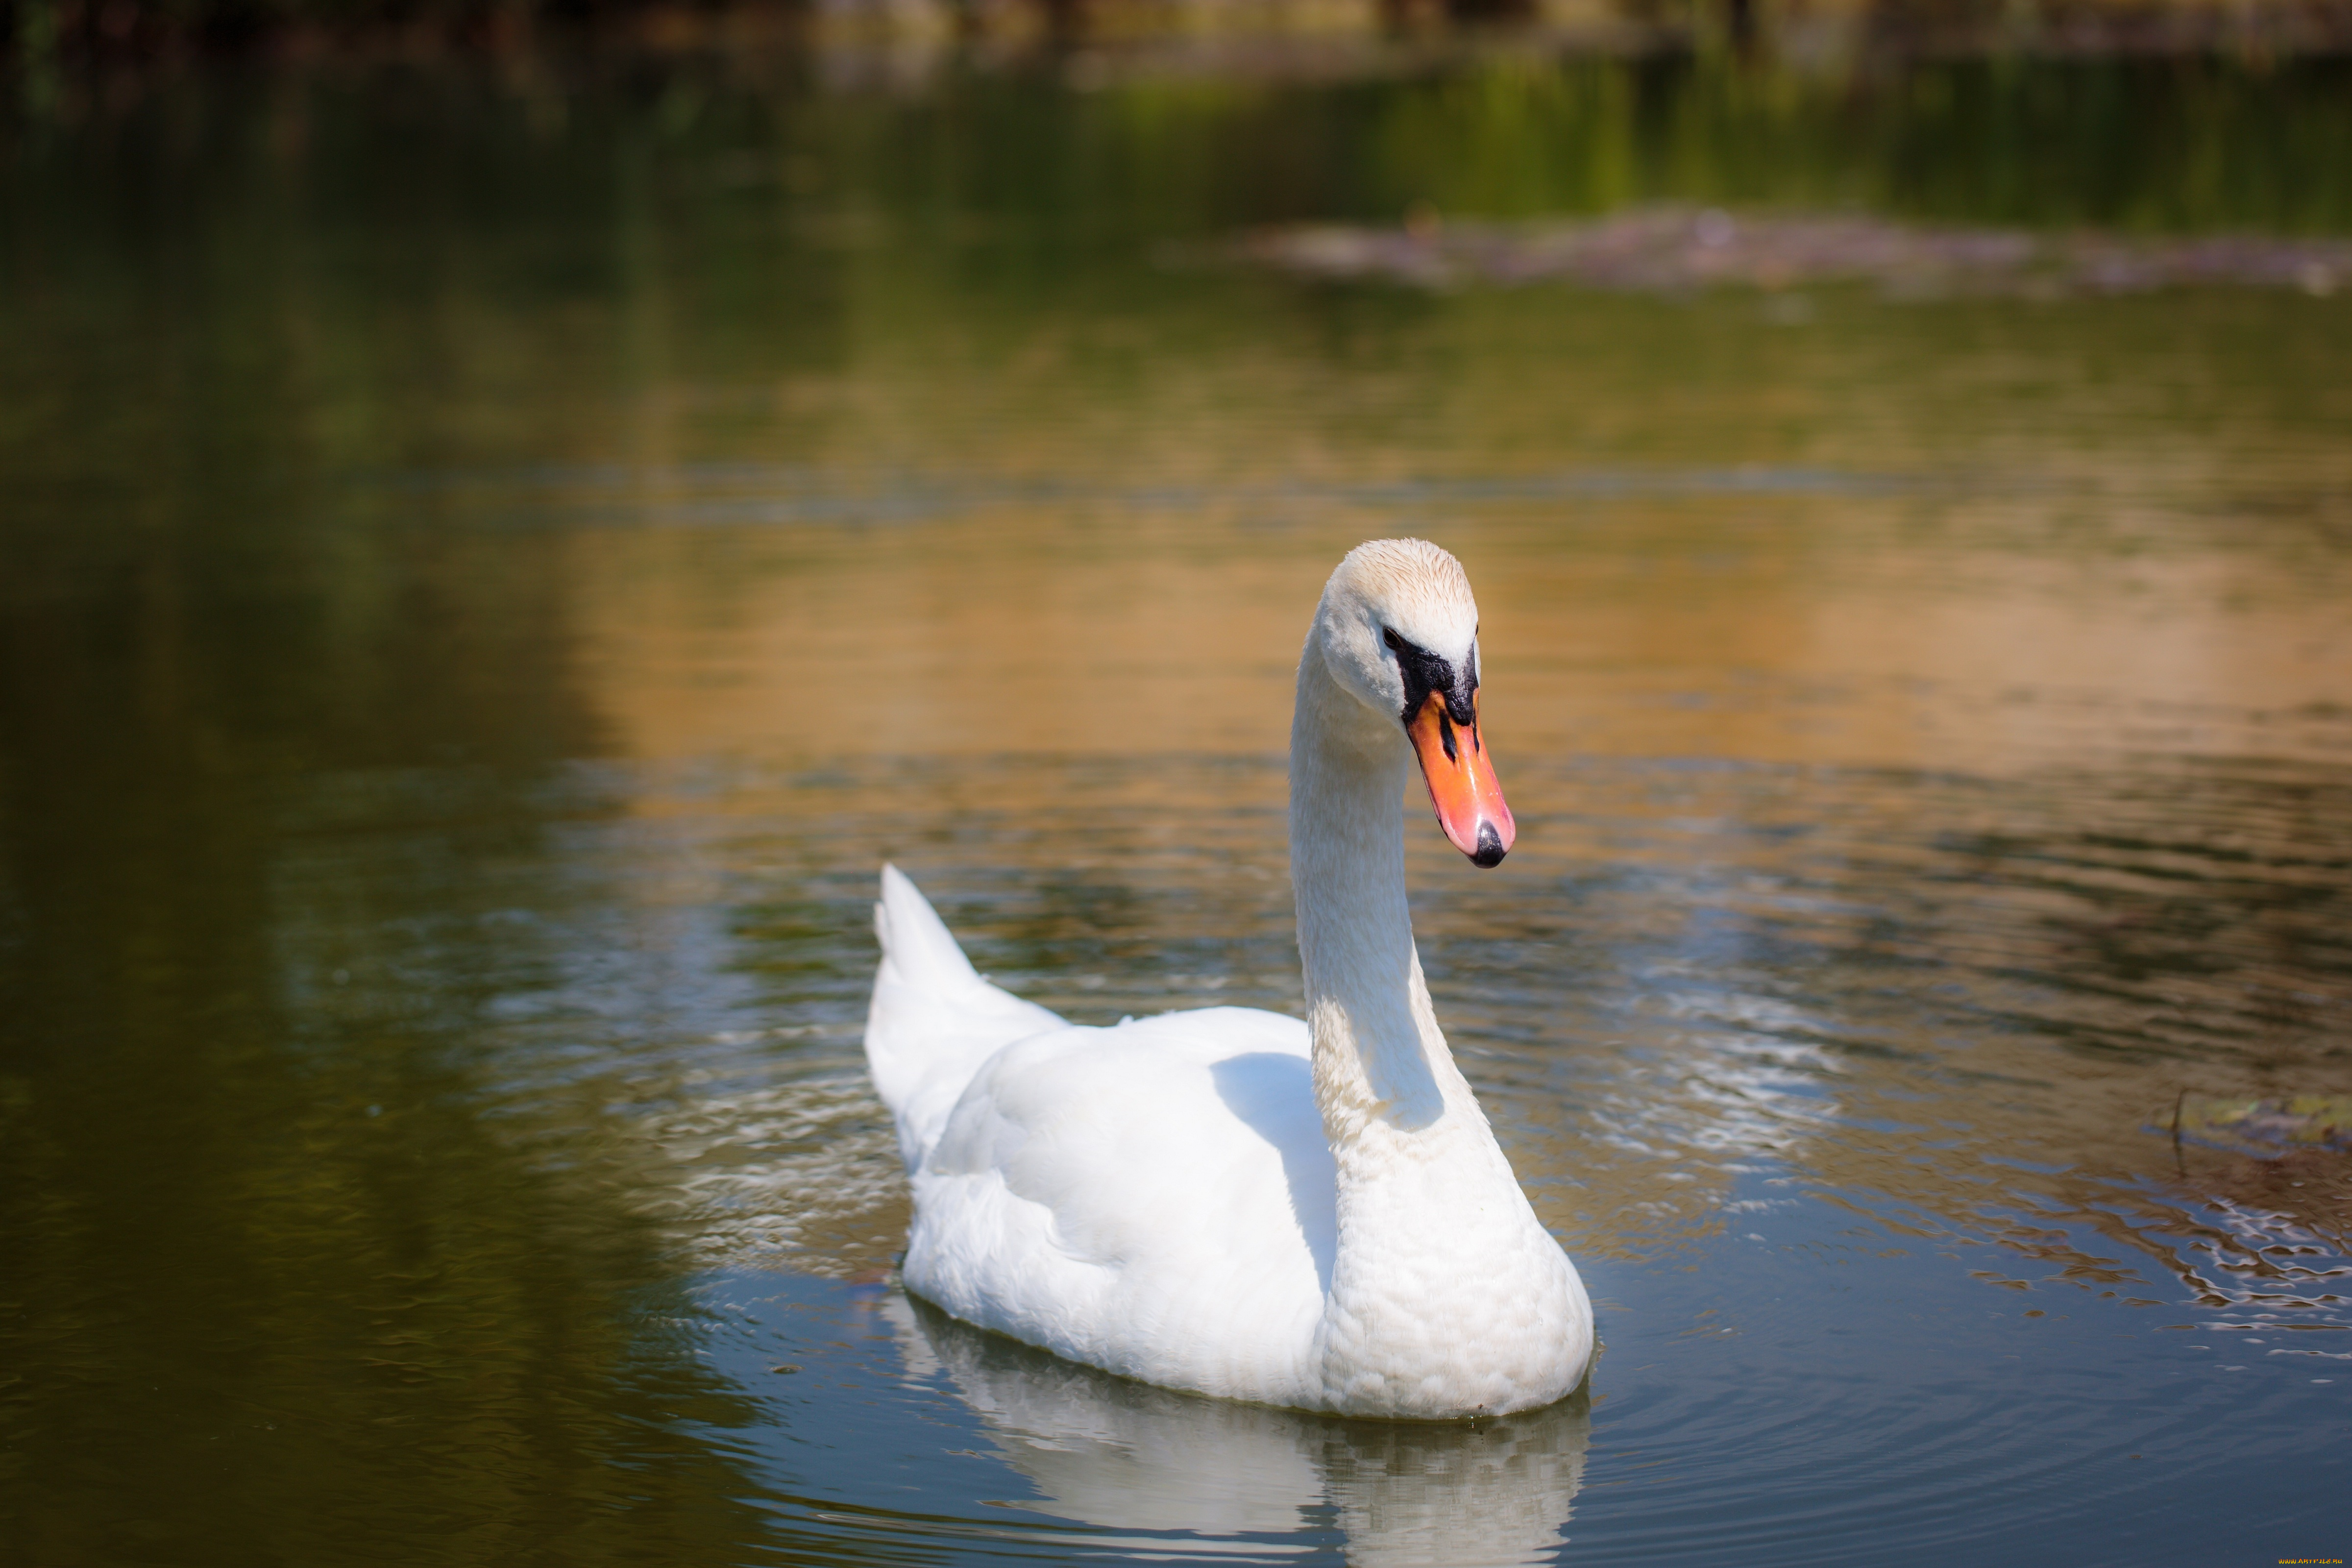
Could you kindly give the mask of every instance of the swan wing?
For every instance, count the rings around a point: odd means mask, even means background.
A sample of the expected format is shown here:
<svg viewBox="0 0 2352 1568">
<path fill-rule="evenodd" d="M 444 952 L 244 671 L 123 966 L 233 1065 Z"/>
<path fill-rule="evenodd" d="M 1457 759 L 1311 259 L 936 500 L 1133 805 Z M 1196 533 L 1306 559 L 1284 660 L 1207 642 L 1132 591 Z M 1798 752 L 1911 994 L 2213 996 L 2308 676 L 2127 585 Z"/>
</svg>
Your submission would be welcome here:
<svg viewBox="0 0 2352 1568">
<path fill-rule="evenodd" d="M 1004 1046 L 973 1074 L 915 1176 L 917 1216 L 904 1272 L 909 1288 L 964 1320 L 1086 1363 L 1148 1381 L 1234 1397 L 1294 1403 L 1312 1392 L 1312 1346 L 1337 1240 L 1334 1168 L 1313 1094 L 1306 1024 L 1256 1009 L 1218 1008 L 1161 1016 L 1109 1028 L 1066 1027 Z"/>
<path fill-rule="evenodd" d="M 910 1173 L 919 1168 L 957 1100 L 980 1066 L 1010 1042 L 1068 1026 L 1058 1015 L 997 987 L 978 973 L 930 904 L 905 874 L 886 864 L 875 913 L 882 955 L 869 1009 L 865 1046 L 875 1087 L 895 1119 L 901 1152 Z"/>
</svg>

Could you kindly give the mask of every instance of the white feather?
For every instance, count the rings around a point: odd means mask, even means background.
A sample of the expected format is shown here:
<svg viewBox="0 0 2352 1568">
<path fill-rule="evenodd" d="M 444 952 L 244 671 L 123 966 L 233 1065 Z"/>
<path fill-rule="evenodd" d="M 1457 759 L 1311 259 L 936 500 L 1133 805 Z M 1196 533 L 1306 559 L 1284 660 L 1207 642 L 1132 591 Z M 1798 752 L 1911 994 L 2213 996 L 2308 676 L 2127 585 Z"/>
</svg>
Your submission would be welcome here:
<svg viewBox="0 0 2352 1568">
<path fill-rule="evenodd" d="M 882 956 L 869 1007 L 866 1050 L 877 1092 L 895 1115 L 902 1154 L 911 1173 L 918 1168 L 973 1073 L 1004 1045 L 1066 1025 L 1056 1014 L 1003 991 L 978 974 L 934 910 L 904 874 L 886 864 L 874 917 Z"/>
</svg>

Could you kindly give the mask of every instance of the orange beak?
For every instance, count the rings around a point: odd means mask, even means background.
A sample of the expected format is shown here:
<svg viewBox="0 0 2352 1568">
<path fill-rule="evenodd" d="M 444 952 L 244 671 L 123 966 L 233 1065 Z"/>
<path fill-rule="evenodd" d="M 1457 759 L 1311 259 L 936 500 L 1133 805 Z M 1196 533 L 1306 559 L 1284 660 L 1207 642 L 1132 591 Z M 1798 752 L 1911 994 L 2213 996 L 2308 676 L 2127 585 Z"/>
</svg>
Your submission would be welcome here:
<svg viewBox="0 0 2352 1568">
<path fill-rule="evenodd" d="M 1438 821 L 1451 842 L 1482 868 L 1497 865 L 1515 841 L 1515 823 L 1483 747 L 1475 717 L 1475 692 L 1472 696 L 1474 717 L 1469 726 L 1454 725 L 1443 693 L 1432 691 L 1407 727 Z"/>
</svg>

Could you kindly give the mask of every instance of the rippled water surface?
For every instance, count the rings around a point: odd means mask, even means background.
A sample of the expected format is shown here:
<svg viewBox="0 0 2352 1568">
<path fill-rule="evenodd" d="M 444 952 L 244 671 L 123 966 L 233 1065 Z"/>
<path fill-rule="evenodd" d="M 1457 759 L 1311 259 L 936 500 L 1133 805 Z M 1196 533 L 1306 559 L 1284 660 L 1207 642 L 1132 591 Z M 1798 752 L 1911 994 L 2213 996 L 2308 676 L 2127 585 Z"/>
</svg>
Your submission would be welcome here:
<svg viewBox="0 0 2352 1568">
<path fill-rule="evenodd" d="M 23 136 L 6 153 L 0 277 L 0 1518 L 27 1563 L 1064 1561 L 2265 1563 L 2352 1544 L 2352 285 L 2068 298 L 1339 287 L 1249 270 L 1223 247 L 1252 224 L 1392 220 L 1411 198 L 1504 217 L 1657 202 L 1883 210 L 1913 222 L 2347 233 L 2347 82 L 2325 66 L 1925 65 L 1864 91 L 1690 64 L 1511 60 L 1334 85 L 1138 75 L 1087 92 L 1015 74 L 872 85 L 677 66 L 570 79 L 398 71 L 178 80 Z M 859 1052 L 878 863 L 914 873 L 988 973 L 1082 1022 L 1211 1001 L 1297 1006 L 1282 810 L 1291 665 L 1322 577 L 1357 540 L 1409 531 L 1453 547 L 1480 593 L 1489 726 L 1520 847 L 1485 874 L 1408 817 L 1417 930 L 1439 1011 L 1538 1207 L 1586 1273 L 1606 1345 L 1586 1393 L 1553 1410 L 1464 1426 L 1371 1426 L 1196 1400 L 1117 1382 L 959 1327 L 897 1289 L 908 1194 Z"/>
</svg>

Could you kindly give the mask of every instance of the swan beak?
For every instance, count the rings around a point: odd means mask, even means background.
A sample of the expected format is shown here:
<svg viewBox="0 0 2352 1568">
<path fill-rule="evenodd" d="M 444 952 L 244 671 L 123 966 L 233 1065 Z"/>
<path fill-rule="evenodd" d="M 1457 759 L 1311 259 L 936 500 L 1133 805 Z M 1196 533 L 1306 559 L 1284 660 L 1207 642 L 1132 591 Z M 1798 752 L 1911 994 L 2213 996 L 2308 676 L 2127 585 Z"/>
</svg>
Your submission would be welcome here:
<svg viewBox="0 0 2352 1568">
<path fill-rule="evenodd" d="M 1515 824 L 1482 742 L 1475 714 L 1470 725 L 1455 726 L 1443 693 L 1432 691 L 1407 727 L 1438 821 L 1451 842 L 1478 866 L 1489 868 L 1501 861 L 1515 841 Z"/>
</svg>

